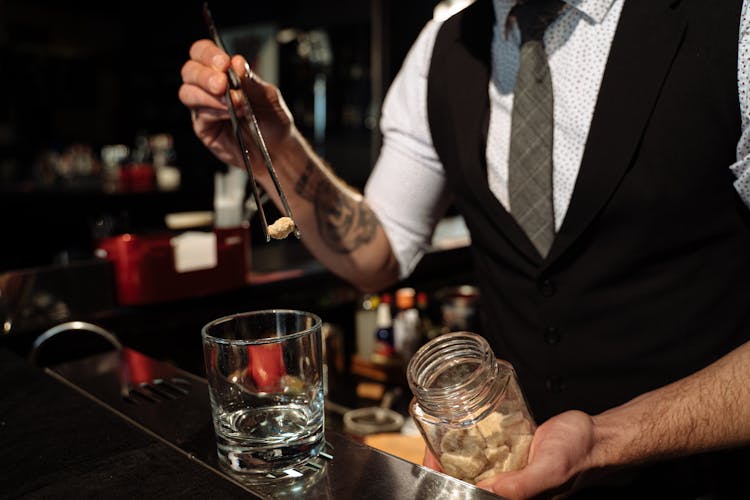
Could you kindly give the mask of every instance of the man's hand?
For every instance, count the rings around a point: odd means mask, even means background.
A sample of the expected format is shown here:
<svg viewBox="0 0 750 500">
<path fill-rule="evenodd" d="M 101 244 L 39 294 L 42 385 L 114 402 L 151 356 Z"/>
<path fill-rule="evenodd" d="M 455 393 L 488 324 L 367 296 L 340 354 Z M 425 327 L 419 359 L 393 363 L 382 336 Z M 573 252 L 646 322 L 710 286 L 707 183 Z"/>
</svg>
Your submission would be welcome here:
<svg viewBox="0 0 750 500">
<path fill-rule="evenodd" d="M 532 441 L 527 465 L 521 470 L 501 473 L 489 479 L 479 482 L 477 486 L 509 499 L 521 499 L 542 496 L 543 498 L 561 496 L 572 491 L 580 475 L 591 467 L 595 438 L 594 429 L 595 423 L 592 417 L 580 411 L 568 411 L 550 419 L 538 428 Z M 442 472 L 439 462 L 429 450 L 425 449 L 423 465 Z"/>
<path fill-rule="evenodd" d="M 234 56 L 230 62 L 230 57 L 209 40 L 199 40 L 193 44 L 190 50 L 190 59 L 184 64 L 181 72 L 183 83 L 179 90 L 179 98 L 191 111 L 194 131 L 198 137 L 222 162 L 239 167 L 242 163 L 239 148 L 233 131 L 225 95 L 229 83 L 226 73 L 231 63 L 232 68 L 239 77 L 258 121 L 266 144 L 272 154 L 292 132 L 293 122 L 291 115 L 276 87 L 263 81 L 252 72 L 242 56 Z M 258 151 L 250 151 L 256 177 L 267 176 Z M 241 117 L 243 116 L 244 105 L 240 92 L 232 91 L 232 98 Z M 254 148 L 254 143 L 248 135 L 245 142 L 248 146 Z"/>
<path fill-rule="evenodd" d="M 560 495 L 581 484 L 592 475 L 604 473 L 612 468 L 656 461 L 663 459 L 746 445 L 750 444 L 750 385 L 742 383 L 750 372 L 750 342 L 746 342 L 709 366 L 689 376 L 639 396 L 619 406 L 592 417 L 582 412 L 570 411 L 551 418 L 537 429 L 531 446 L 528 465 L 519 471 L 503 473 L 476 485 L 510 498 L 526 498 L 543 494 L 547 496 Z"/>
<path fill-rule="evenodd" d="M 429 450 L 426 446 L 425 449 L 423 461 L 423 465 L 439 472 L 443 472 L 442 468 L 439 462 L 435 457 Z"/>
<path fill-rule="evenodd" d="M 589 468 L 590 457 L 594 444 L 594 421 L 589 415 L 578 411 L 568 411 L 550 419 L 540 426 L 535 433 L 530 449 L 528 464 L 520 470 L 501 473 L 476 485 L 507 498 L 516 499 L 529 498 L 538 496 L 553 497 L 570 491 L 580 473 Z"/>
<path fill-rule="evenodd" d="M 536 497 L 550 498 L 561 497 L 572 490 L 580 474 L 591 466 L 591 455 L 594 445 L 594 421 L 591 416 L 579 411 L 568 411 L 550 419 L 540 426 L 535 433 L 530 449 L 528 464 L 521 470 L 502 473 L 480 482 L 475 485 L 509 499 L 522 499 Z M 439 461 L 425 448 L 423 465 L 442 472 Z"/>
<path fill-rule="evenodd" d="M 243 57 L 235 55 L 231 58 L 210 40 L 199 40 L 192 45 L 189 59 L 183 66 L 181 72 L 183 82 L 179 91 L 179 100 L 190 109 L 195 134 L 220 161 L 241 169 L 244 163 L 232 125 L 226 94 L 229 84 L 227 70 L 231 67 L 238 77 L 257 121 L 281 185 L 295 216 L 295 223 L 303 234 L 305 245 L 318 260 L 336 274 L 365 291 L 381 290 L 398 281 L 399 266 L 389 242 L 378 220 L 360 193 L 336 176 L 296 129 L 292 117 L 277 88 L 254 75 Z M 251 136 L 250 127 L 243 127 L 254 177 L 277 207 L 281 208 L 281 202 L 261 154 Z M 246 104 L 240 91 L 231 90 L 230 94 L 241 121 L 246 122 Z"/>
</svg>

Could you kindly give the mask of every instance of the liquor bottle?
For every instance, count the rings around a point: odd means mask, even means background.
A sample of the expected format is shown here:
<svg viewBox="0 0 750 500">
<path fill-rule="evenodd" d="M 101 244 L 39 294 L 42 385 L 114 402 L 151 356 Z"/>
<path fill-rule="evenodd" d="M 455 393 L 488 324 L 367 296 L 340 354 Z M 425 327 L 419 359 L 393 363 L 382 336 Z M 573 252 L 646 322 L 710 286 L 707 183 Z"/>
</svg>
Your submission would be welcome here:
<svg viewBox="0 0 750 500">
<path fill-rule="evenodd" d="M 397 353 L 405 359 L 409 359 L 414 354 L 421 344 L 421 333 L 419 327 L 419 312 L 415 306 L 416 292 L 414 288 L 400 288 L 395 292 L 396 312 L 393 322 L 394 342 L 394 347 Z"/>
<path fill-rule="evenodd" d="M 378 305 L 375 330 L 374 334 L 375 338 L 375 343 L 372 357 L 372 361 L 376 363 L 387 363 L 393 360 L 395 356 L 392 309 L 392 296 L 389 294 L 383 294 Z"/>
<path fill-rule="evenodd" d="M 416 306 L 419 313 L 419 317 L 422 340 L 425 341 L 430 340 L 440 334 L 439 330 L 433 322 L 430 314 L 428 293 L 421 291 L 417 293 L 416 302 Z"/>
<path fill-rule="evenodd" d="M 375 294 L 366 294 L 362 298 L 355 314 L 356 348 L 357 356 L 364 360 L 369 360 L 373 353 L 375 341 L 373 332 L 375 331 L 377 320 L 377 308 L 380 301 L 379 295 Z"/>
</svg>

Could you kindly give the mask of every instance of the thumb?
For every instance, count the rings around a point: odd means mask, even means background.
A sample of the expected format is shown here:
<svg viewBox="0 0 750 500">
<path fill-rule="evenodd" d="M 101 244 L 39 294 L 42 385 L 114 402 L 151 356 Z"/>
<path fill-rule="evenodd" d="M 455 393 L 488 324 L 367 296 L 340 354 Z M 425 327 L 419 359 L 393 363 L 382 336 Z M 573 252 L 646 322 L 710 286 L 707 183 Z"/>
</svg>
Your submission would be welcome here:
<svg viewBox="0 0 750 500">
<path fill-rule="evenodd" d="M 253 71 L 245 58 L 236 54 L 232 59 L 232 68 L 239 77 L 242 88 L 253 106 L 260 106 L 275 105 L 278 98 L 278 91 L 275 86 L 264 80 L 257 74 Z"/>
<path fill-rule="evenodd" d="M 440 463 L 427 447 L 425 447 L 423 462 L 423 465 L 437 471 L 442 472 L 443 470 Z"/>
<path fill-rule="evenodd" d="M 476 483 L 477 487 L 490 491 L 502 497 L 513 499 L 519 499 L 528 498 L 532 495 L 525 486 L 528 482 L 531 476 L 522 469 L 517 471 L 501 472 L 494 476 Z"/>
<path fill-rule="evenodd" d="M 253 72 L 246 60 L 241 56 L 234 56 L 232 60 L 232 66 L 239 78 L 244 92 L 258 119 L 263 120 L 263 118 L 270 119 L 276 124 L 288 127 L 293 124 L 293 119 L 291 113 L 285 103 L 278 88 L 271 83 L 265 81 Z M 245 109 L 240 102 L 240 109 Z"/>
<path fill-rule="evenodd" d="M 263 80 L 253 71 L 245 58 L 236 54 L 232 59 L 232 68 L 238 76 L 245 92 L 252 101 L 265 98 L 266 89 L 272 85 Z"/>
<path fill-rule="evenodd" d="M 503 472 L 477 483 L 477 487 L 490 491 L 500 496 L 512 499 L 524 499 L 533 497 L 543 492 L 551 495 L 567 490 L 567 478 L 559 471 L 555 471 L 554 464 L 538 459 L 534 462 L 530 462 L 526 467 L 515 471 Z"/>
</svg>

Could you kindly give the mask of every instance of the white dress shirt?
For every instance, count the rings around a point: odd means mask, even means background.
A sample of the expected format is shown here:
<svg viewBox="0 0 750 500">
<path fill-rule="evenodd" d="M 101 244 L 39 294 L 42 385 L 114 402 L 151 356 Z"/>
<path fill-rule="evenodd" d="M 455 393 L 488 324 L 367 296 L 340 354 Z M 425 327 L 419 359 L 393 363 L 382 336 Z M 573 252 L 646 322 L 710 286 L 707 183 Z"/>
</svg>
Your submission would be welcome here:
<svg viewBox="0 0 750 500">
<path fill-rule="evenodd" d="M 383 145 L 377 162 L 365 188 L 365 197 L 383 226 L 400 267 L 401 278 L 410 274 L 430 245 L 432 232 L 451 202 L 444 172 L 432 143 L 427 114 L 427 80 L 434 41 L 442 23 L 434 20 L 427 23 L 409 52 L 384 101 L 380 126 L 383 134 Z M 567 210 L 579 170 L 602 77 L 624 0 L 565 0 L 568 5 L 547 30 L 544 37 L 552 77 L 554 97 L 553 192 L 555 222 L 559 230 Z M 513 89 L 518 68 L 520 35 L 516 23 L 506 23 L 515 0 L 494 0 L 496 19 L 492 44 L 492 76 L 489 83 L 490 117 L 486 154 L 490 189 L 504 206 L 508 207 L 508 157 Z M 737 162 L 728 166 L 735 175 L 735 188 L 750 208 L 750 27 L 749 0 L 744 1 L 740 24 L 738 74 L 742 134 L 737 146 Z"/>
</svg>

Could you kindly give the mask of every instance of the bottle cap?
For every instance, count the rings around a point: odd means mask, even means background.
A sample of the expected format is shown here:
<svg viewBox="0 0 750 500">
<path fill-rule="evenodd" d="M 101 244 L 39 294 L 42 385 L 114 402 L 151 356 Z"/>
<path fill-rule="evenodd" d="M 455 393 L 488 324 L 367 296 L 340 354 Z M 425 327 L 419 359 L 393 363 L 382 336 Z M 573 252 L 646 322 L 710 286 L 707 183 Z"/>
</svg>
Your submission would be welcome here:
<svg viewBox="0 0 750 500">
<path fill-rule="evenodd" d="M 416 293 L 414 288 L 402 288 L 397 290 L 395 294 L 396 300 L 396 304 L 398 308 L 403 310 L 415 307 L 414 306 L 415 297 Z"/>
</svg>

